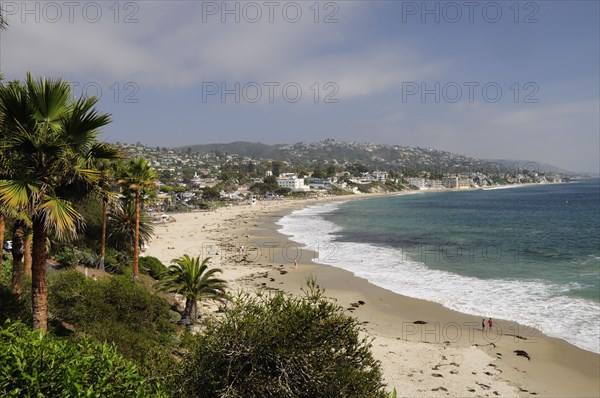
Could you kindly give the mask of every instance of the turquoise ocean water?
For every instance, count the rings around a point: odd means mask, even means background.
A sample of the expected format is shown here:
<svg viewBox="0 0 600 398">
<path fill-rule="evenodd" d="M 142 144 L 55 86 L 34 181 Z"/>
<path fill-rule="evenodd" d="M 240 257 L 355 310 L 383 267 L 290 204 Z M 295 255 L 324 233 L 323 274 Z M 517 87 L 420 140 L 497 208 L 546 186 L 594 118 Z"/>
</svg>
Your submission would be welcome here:
<svg viewBox="0 0 600 398">
<path fill-rule="evenodd" d="M 582 348 L 600 353 L 600 180 L 589 180 L 562 184 L 548 184 L 486 190 L 411 194 L 319 205 L 296 211 L 280 220 L 281 231 L 297 242 L 319 252 L 317 261 L 349 270 L 375 284 L 403 295 L 434 301 L 452 309 L 475 315 L 512 320 L 536 328 L 549 335 L 562 338 Z"/>
</svg>

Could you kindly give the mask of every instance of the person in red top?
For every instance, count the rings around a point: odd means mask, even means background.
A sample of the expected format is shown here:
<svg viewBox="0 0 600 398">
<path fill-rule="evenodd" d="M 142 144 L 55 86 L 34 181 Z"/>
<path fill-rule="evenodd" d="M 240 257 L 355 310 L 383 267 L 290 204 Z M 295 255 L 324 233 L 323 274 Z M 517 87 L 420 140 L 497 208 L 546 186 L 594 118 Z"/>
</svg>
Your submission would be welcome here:
<svg viewBox="0 0 600 398">
<path fill-rule="evenodd" d="M 492 317 L 491 319 L 490 317 L 488 321 L 489 328 L 491 331 L 493 324 Z"/>
</svg>

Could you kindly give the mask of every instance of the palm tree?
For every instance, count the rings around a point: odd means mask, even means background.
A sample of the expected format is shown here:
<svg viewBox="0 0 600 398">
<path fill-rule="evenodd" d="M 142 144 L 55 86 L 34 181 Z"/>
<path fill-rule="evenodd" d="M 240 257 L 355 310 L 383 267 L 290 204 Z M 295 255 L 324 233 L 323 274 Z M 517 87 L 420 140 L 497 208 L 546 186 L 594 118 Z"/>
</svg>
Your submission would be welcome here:
<svg viewBox="0 0 600 398">
<path fill-rule="evenodd" d="M 116 182 L 115 175 L 118 166 L 110 167 L 116 163 L 109 163 L 106 161 L 101 161 L 98 166 L 101 174 L 98 182 L 99 192 L 99 196 L 102 203 L 101 235 L 101 243 L 100 258 L 98 266 L 99 270 L 104 271 L 105 257 L 107 234 L 107 225 L 109 208 L 115 209 L 116 205 L 116 194 L 112 191 L 113 186 Z"/>
<path fill-rule="evenodd" d="M 8 178 L 0 180 L 0 205 L 26 213 L 31 221 L 33 234 L 32 243 L 32 292 L 33 328 L 47 331 L 47 294 L 46 271 L 47 252 L 46 241 L 50 235 L 57 239 L 66 239 L 75 236 L 78 228 L 83 225 L 83 219 L 73 206 L 72 198 L 82 196 L 93 190 L 99 174 L 93 167 L 95 161 L 100 158 L 112 158 L 115 154 L 111 147 L 96 140 L 100 129 L 111 121 L 109 114 L 99 114 L 95 107 L 98 99 L 94 97 L 72 100 L 70 84 L 62 79 L 41 78 L 35 81 L 28 72 L 25 85 L 9 85 L 0 90 L 0 111 L 4 117 L 4 127 L 11 133 L 4 136 L 3 149 L 14 156 L 15 164 L 19 165 Z"/>
<path fill-rule="evenodd" d="M 130 161 L 123 173 L 119 181 L 126 193 L 130 192 L 133 194 L 135 202 L 135 229 L 132 268 L 133 278 L 138 279 L 138 268 L 140 241 L 139 224 L 140 226 L 140 211 L 142 204 L 142 194 L 147 190 L 156 188 L 155 181 L 158 177 L 155 171 L 146 160 L 142 158 L 138 158 Z"/>
<path fill-rule="evenodd" d="M 12 292 L 19 295 L 22 293 L 22 282 L 24 271 L 24 253 L 25 239 L 27 232 L 27 226 L 25 221 L 20 219 L 15 222 L 13 227 L 12 248 L 13 267 L 12 274 Z"/>
<path fill-rule="evenodd" d="M 182 294 L 186 300 L 184 317 L 187 316 L 191 324 L 194 324 L 197 318 L 197 301 L 203 298 L 218 300 L 222 300 L 227 298 L 225 291 L 227 285 L 225 281 L 215 277 L 215 274 L 222 273 L 222 270 L 217 268 L 208 269 L 209 257 L 200 262 L 200 257 L 192 258 L 187 254 L 172 261 L 173 265 L 169 266 L 162 278 L 154 285 L 159 291 Z"/>
<path fill-rule="evenodd" d="M 108 225 L 110 232 L 108 236 L 109 242 L 111 246 L 119 250 L 128 251 L 130 254 L 133 250 L 133 243 L 135 239 L 136 211 L 135 203 L 126 200 L 122 205 L 114 206 L 108 216 Z M 150 216 L 142 209 L 139 218 L 139 244 L 143 245 L 150 240 L 154 231 Z"/>
</svg>

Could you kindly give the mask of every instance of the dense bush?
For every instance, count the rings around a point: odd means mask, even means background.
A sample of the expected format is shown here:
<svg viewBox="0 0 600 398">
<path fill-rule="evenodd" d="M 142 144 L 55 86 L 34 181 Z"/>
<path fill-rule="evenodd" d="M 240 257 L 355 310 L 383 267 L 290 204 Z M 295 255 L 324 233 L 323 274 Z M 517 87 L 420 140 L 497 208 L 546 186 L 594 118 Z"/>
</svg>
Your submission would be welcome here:
<svg viewBox="0 0 600 398">
<path fill-rule="evenodd" d="M 174 338 L 176 327 L 173 322 L 168 302 L 161 298 L 152 294 L 128 278 L 116 276 L 104 280 L 94 281 L 75 271 L 65 271 L 55 275 L 50 279 L 49 292 L 49 311 L 56 319 L 69 324 L 78 332 L 91 336 L 100 341 L 114 343 L 119 353 L 132 360 L 153 375 L 163 371 L 162 367 L 172 366 L 170 350 L 175 344 Z"/>
<path fill-rule="evenodd" d="M 85 248 L 76 252 L 78 263 L 84 267 L 95 268 L 98 266 L 99 260 L 99 255 L 94 252 L 89 248 Z"/>
<path fill-rule="evenodd" d="M 139 258 L 139 269 L 141 273 L 146 274 L 150 276 L 154 279 L 157 280 L 161 279 L 162 274 L 168 270 L 165 266 L 158 258 L 150 256 L 144 256 Z"/>
<path fill-rule="evenodd" d="M 70 268 L 75 267 L 78 263 L 78 258 L 75 252 L 71 249 L 64 247 L 60 252 L 56 254 L 55 258 L 59 268 L 63 269 L 66 268 Z"/>
<path fill-rule="evenodd" d="M 195 344 L 185 362 L 177 395 L 191 397 L 345 397 L 368 398 L 385 397 L 380 365 L 371 355 L 369 342 L 360 336 L 360 327 L 355 319 L 346 315 L 340 307 L 324 298 L 323 293 L 314 283 L 310 283 L 305 297 L 289 297 L 280 292 L 270 296 L 255 298 L 242 295 L 222 319 L 209 322 L 205 333 L 198 336 Z"/>
<path fill-rule="evenodd" d="M 17 295 L 12 292 L 10 280 L 7 282 L 0 283 L 0 325 L 7 320 L 19 320 L 27 324 L 31 323 L 32 317 L 32 313 L 30 297 L 30 280 L 25 280 L 23 284 L 24 291 L 21 295 Z"/>
<path fill-rule="evenodd" d="M 0 274 L 0 283 L 4 282 L 10 284 L 10 282 L 12 278 L 12 256 L 9 256 L 7 252 L 5 251 L 4 250 L 4 255 L 8 258 L 5 258 L 1 259 L 3 265 L 2 266 L 2 270 Z"/>
<path fill-rule="evenodd" d="M 105 254 L 105 270 L 111 273 L 120 275 L 124 274 L 126 270 L 131 268 L 131 258 L 127 252 L 118 250 L 113 248 L 107 248 Z"/>
<path fill-rule="evenodd" d="M 0 330 L 0 395 L 6 397 L 166 397 L 167 395 L 160 386 L 149 384 L 134 365 L 117 354 L 113 347 L 84 338 L 76 340 L 62 340 L 40 332 L 31 330 L 21 323 L 6 323 Z"/>
</svg>

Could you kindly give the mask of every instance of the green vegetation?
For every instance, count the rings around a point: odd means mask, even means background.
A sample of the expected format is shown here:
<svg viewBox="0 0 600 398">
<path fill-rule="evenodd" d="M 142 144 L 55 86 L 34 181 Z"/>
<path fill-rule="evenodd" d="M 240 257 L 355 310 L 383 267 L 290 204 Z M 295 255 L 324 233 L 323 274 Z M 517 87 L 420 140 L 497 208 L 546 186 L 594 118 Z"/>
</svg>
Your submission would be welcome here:
<svg viewBox="0 0 600 398">
<path fill-rule="evenodd" d="M 189 356 L 184 362 L 183 377 L 178 384 L 177 395 L 191 397 L 348 397 L 367 398 L 386 397 L 381 378 L 380 364 L 371 356 L 369 340 L 361 337 L 359 324 L 357 320 L 345 314 L 342 308 L 323 297 L 323 291 L 313 282 L 309 282 L 305 297 L 290 297 L 281 293 L 255 298 L 245 295 L 240 296 L 226 313 L 224 319 L 208 321 L 205 333 L 199 334 Z"/>
<path fill-rule="evenodd" d="M 93 337 L 99 341 L 114 343 L 119 353 L 146 369 L 154 369 L 168 364 L 155 363 L 156 361 L 168 356 L 169 349 L 175 346 L 175 329 L 169 304 L 164 299 L 152 294 L 130 278 L 114 276 L 105 280 L 94 281 L 75 271 L 65 271 L 52 276 L 49 288 L 49 304 L 51 312 L 56 320 L 71 325 L 75 332 Z"/>
<path fill-rule="evenodd" d="M 262 183 L 256 183 L 252 185 L 249 189 L 253 192 L 262 195 L 269 193 L 274 193 L 281 188 L 278 185 L 277 179 L 274 175 L 270 176 L 264 178 Z"/>
<path fill-rule="evenodd" d="M 211 258 L 205 258 L 201 263 L 199 257 L 193 258 L 187 255 L 181 257 L 173 260 L 173 265 L 169 266 L 166 272 L 155 286 L 158 290 L 166 292 L 182 294 L 186 300 L 184 318 L 188 319 L 190 324 L 194 324 L 197 319 L 197 302 L 203 298 L 208 299 L 224 301 L 227 296 L 225 292 L 226 284 L 224 280 L 214 277 L 218 273 L 223 271 L 217 268 L 208 269 L 208 263 Z"/>
<path fill-rule="evenodd" d="M 10 343 L 17 347 L 29 340 L 36 340 L 32 347 L 18 349 L 19 355 L 39 355 L 44 354 L 58 369 L 62 363 L 84 373 L 90 363 L 97 363 L 98 372 L 66 377 L 70 384 L 60 382 L 62 369 L 52 373 L 29 367 L 25 373 L 37 378 L 32 395 L 46 391 L 63 396 L 107 396 L 288 397 L 336 397 L 341 396 L 364 397 L 385 397 L 378 362 L 371 357 L 369 339 L 361 337 L 361 330 L 357 320 L 345 314 L 342 308 L 325 298 L 322 290 L 311 281 L 304 297 L 290 297 L 281 293 L 255 298 L 245 295 L 239 296 L 221 317 L 205 318 L 202 332 L 195 336 L 177 329 L 175 323 L 178 319 L 165 300 L 149 291 L 145 281 L 135 283 L 130 277 L 112 276 L 95 281 L 74 270 L 54 272 L 49 279 L 49 310 L 53 317 L 49 322 L 49 334 L 24 335 L 21 343 Z M 223 286 L 212 275 L 219 270 L 206 268 L 208 261 L 183 255 L 165 274 L 171 280 L 164 286 L 187 286 L 184 275 L 197 275 L 195 286 L 206 286 L 195 299 L 222 297 Z M 0 321 L 7 319 L 27 321 L 32 317 L 26 291 L 21 298 L 3 285 L 0 289 Z M 0 341 L 0 363 L 9 363 L 3 370 L 9 372 L 17 365 L 8 362 L 7 351 Z M 94 380 L 95 375 L 110 374 L 119 371 L 119 377 L 109 377 L 110 387 Z M 7 391 L 0 382 L 0 395 L 12 396 L 13 384 Z M 19 390 L 14 396 L 27 396 L 30 390 Z M 67 336 L 61 340 L 54 339 L 51 335 Z M 46 339 L 47 343 L 36 345 L 39 339 Z M 18 333 L 6 326 L 9 335 Z M 161 266 L 150 257 L 148 262 Z M 21 380 L 12 380 L 21 388 Z M 190 267 L 193 272 L 182 272 Z"/>
<path fill-rule="evenodd" d="M 156 187 L 155 181 L 158 176 L 152 168 L 147 160 L 143 158 L 138 158 L 130 161 L 126 168 L 121 171 L 119 178 L 119 183 L 124 189 L 132 194 L 135 207 L 135 215 L 132 268 L 133 277 L 138 279 L 139 271 L 138 267 L 139 263 L 140 235 L 140 221 L 143 196 L 150 190 L 154 190 Z"/>
<path fill-rule="evenodd" d="M 31 302 L 27 293 L 30 293 L 28 288 L 23 294 L 16 294 L 12 291 L 11 284 L 11 276 L 9 272 L 4 271 L 4 280 L 8 282 L 0 283 L 0 325 L 9 320 L 18 320 L 24 323 L 31 323 L 32 316 L 31 307 Z M 5 270 L 11 267 L 4 267 Z"/>
<path fill-rule="evenodd" d="M 107 226 L 108 230 L 108 241 L 110 246 L 126 252 L 131 255 L 134 250 L 136 231 L 136 205 L 131 201 L 125 201 L 122 205 L 114 208 L 108 216 Z M 138 245 L 142 245 L 149 241 L 154 230 L 152 225 L 150 216 L 145 211 L 141 210 L 137 221 L 138 225 Z"/>
<path fill-rule="evenodd" d="M 57 262 L 59 268 L 71 268 L 75 267 L 78 263 L 78 258 L 76 254 L 75 254 L 73 250 L 65 247 L 60 252 L 56 254 L 55 258 Z"/>
<path fill-rule="evenodd" d="M 61 340 L 39 331 L 35 331 L 18 322 L 8 322 L 0 330 L 0 395 L 6 397 L 168 397 L 163 387 L 157 384 L 148 383 L 136 366 L 119 355 L 112 346 L 99 343 L 87 338 L 80 338 L 73 340 Z"/>
<path fill-rule="evenodd" d="M 111 122 L 109 115 L 100 113 L 96 109 L 97 97 L 73 99 L 71 86 L 66 80 L 41 78 L 36 81 L 28 72 L 25 84 L 11 83 L 0 89 L 0 113 L 2 117 L 1 137 L 3 150 L 0 180 L 0 207 L 19 214 L 19 218 L 31 224 L 33 232 L 32 245 L 32 291 L 33 327 L 45 331 L 47 327 L 47 302 L 46 269 L 47 254 L 46 239 L 52 235 L 59 240 L 75 236 L 78 227 L 83 221 L 73 204 L 75 199 L 90 194 L 94 189 L 96 171 L 93 164 L 99 159 L 116 157 L 116 153 L 111 147 L 98 141 L 99 129 Z"/>
<path fill-rule="evenodd" d="M 146 274 L 150 276 L 155 280 L 159 280 L 167 270 L 167 268 L 158 258 L 150 256 L 143 256 L 145 257 L 140 257 L 139 262 L 140 271 L 142 274 Z"/>
</svg>

